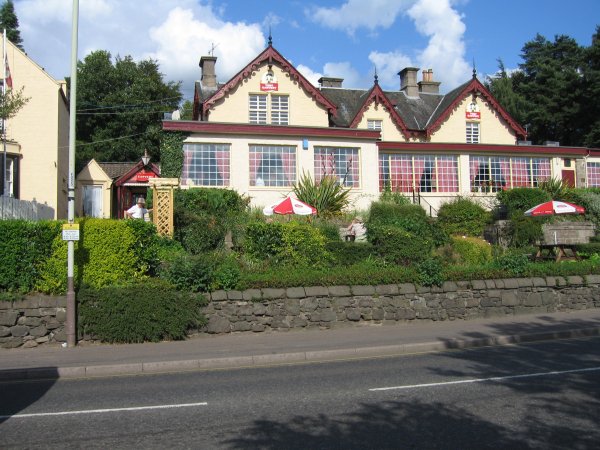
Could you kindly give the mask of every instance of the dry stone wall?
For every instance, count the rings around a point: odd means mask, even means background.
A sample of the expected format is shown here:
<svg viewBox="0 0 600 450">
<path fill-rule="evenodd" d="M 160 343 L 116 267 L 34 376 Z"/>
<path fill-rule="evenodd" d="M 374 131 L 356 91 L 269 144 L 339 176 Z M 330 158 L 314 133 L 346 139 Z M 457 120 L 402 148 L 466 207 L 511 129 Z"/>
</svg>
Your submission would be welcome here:
<svg viewBox="0 0 600 450">
<path fill-rule="evenodd" d="M 600 308 L 600 274 L 584 277 L 574 276 L 568 277 L 524 278 L 454 282 L 446 282 L 440 287 L 422 287 L 411 284 L 364 286 L 298 287 L 283 289 L 250 289 L 243 291 L 218 291 L 208 294 L 211 302 L 202 309 L 209 322 L 200 332 L 214 334 L 242 332 L 286 331 L 292 329 L 334 328 L 362 324 L 397 324 L 420 321 L 462 320 L 596 308 Z M 36 295 L 14 302 L 0 301 L 0 348 L 35 347 L 41 344 L 58 344 L 65 341 L 66 298 Z"/>
</svg>

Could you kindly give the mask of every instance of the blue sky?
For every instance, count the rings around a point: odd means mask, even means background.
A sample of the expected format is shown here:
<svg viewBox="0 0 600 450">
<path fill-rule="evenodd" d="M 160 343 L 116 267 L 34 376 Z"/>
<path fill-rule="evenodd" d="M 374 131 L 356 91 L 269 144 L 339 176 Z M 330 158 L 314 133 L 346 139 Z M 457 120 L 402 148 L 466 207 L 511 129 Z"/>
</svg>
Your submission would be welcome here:
<svg viewBox="0 0 600 450">
<path fill-rule="evenodd" d="M 380 83 L 386 89 L 399 89 L 398 71 L 408 66 L 434 69 L 434 80 L 442 82 L 442 92 L 448 91 L 470 78 L 474 60 L 481 80 L 498 69 L 497 59 L 501 58 L 509 70 L 519 67 L 521 47 L 538 33 L 553 41 L 555 35 L 566 34 L 587 47 L 600 20 L 600 0 L 409 0 L 344 0 L 255 2 L 246 0 L 211 1 L 181 0 L 80 0 L 79 59 L 97 49 L 109 50 L 113 55 L 130 55 L 137 59 L 152 58 L 157 60 L 167 80 L 181 81 L 185 98 L 192 98 L 193 82 L 200 77 L 198 61 L 215 44 L 218 81 L 225 82 L 266 47 L 270 27 L 274 46 L 313 83 L 322 75 L 344 78 L 344 87 L 370 88 L 376 67 Z M 71 0 L 14 0 L 25 49 L 30 56 L 57 79 L 70 75 Z"/>
</svg>

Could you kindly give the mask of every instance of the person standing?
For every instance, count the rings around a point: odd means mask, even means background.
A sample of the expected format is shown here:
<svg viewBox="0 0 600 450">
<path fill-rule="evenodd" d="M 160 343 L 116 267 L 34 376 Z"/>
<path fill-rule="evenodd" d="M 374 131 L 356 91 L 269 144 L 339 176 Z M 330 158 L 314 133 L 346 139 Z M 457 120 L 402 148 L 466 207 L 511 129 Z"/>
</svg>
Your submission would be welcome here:
<svg viewBox="0 0 600 450">
<path fill-rule="evenodd" d="M 151 210 L 145 208 L 145 199 L 142 197 L 138 197 L 136 204 L 134 205 L 126 211 L 126 217 L 134 219 L 143 219 L 149 221 L 148 214 Z"/>
</svg>

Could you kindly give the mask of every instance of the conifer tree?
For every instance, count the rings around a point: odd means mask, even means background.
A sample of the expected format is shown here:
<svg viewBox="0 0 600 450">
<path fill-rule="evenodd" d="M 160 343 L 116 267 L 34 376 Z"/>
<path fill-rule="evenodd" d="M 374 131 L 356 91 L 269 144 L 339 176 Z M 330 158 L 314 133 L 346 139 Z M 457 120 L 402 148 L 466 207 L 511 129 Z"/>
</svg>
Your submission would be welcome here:
<svg viewBox="0 0 600 450">
<path fill-rule="evenodd" d="M 0 8 L 0 31 L 6 29 L 8 39 L 19 48 L 23 50 L 22 42 L 23 41 L 20 35 L 19 26 L 19 22 L 15 12 L 14 5 L 12 0 L 6 0 Z"/>
</svg>

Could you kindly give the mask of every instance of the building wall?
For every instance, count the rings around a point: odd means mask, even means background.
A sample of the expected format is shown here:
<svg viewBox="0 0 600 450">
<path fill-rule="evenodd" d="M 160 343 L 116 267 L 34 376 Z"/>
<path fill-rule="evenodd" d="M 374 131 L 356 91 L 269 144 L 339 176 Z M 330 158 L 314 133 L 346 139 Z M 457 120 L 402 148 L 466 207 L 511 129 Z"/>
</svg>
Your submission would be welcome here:
<svg viewBox="0 0 600 450">
<path fill-rule="evenodd" d="M 112 181 L 93 159 L 77 174 L 76 193 L 75 201 L 76 205 L 76 212 L 77 216 L 83 216 L 83 198 L 84 186 L 96 185 L 97 186 L 102 186 L 103 197 L 102 204 L 102 218 L 110 218 L 112 209 Z"/>
<path fill-rule="evenodd" d="M 250 197 L 253 206 L 264 207 L 277 202 L 285 195 L 293 191 L 291 187 L 262 187 L 250 186 L 250 174 L 249 151 L 250 145 L 279 145 L 292 146 L 296 148 L 296 181 L 302 176 L 303 170 L 314 179 L 314 146 L 359 147 L 360 171 L 360 188 L 352 189 L 351 196 L 351 202 L 357 209 L 364 209 L 379 196 L 378 173 L 378 151 L 375 142 L 364 141 L 318 138 L 309 138 L 308 143 L 308 150 L 303 150 L 302 138 L 292 138 L 244 136 L 235 136 L 205 135 L 203 136 L 191 136 L 184 142 L 192 143 L 230 144 L 230 161 L 231 179 L 229 188 Z M 187 180 L 181 180 L 182 185 L 191 187 Z"/>
<path fill-rule="evenodd" d="M 278 81 L 278 91 L 272 94 L 289 94 L 289 124 L 293 126 L 307 126 L 328 127 L 328 113 L 324 107 L 319 104 L 308 95 L 297 82 L 291 79 L 288 73 L 283 72 L 278 66 L 273 65 L 272 70 Z M 249 94 L 266 94 L 260 90 L 261 77 L 268 71 L 268 66 L 264 64 L 223 98 L 214 105 L 209 114 L 209 122 L 249 123 Z"/>
<path fill-rule="evenodd" d="M 29 98 L 28 102 L 16 116 L 7 123 L 7 138 L 20 144 L 22 158 L 20 164 L 20 198 L 24 200 L 35 200 L 40 203 L 44 203 L 55 209 L 55 218 L 67 218 L 67 201 L 66 197 L 68 164 L 68 113 L 66 105 L 61 94 L 61 84 L 53 78 L 9 41 L 7 45 L 7 58 L 13 82 L 13 88 L 17 91 L 24 87 L 23 95 Z"/>
<path fill-rule="evenodd" d="M 516 136 L 505 121 L 501 117 L 488 103 L 479 98 L 476 101 L 479 106 L 481 115 L 480 126 L 480 143 L 485 144 L 512 145 L 516 145 Z M 465 118 L 467 106 L 472 101 L 471 97 L 466 97 L 443 123 L 439 129 L 431 135 L 430 142 L 443 142 L 466 143 L 466 122 L 470 121 Z"/>
<path fill-rule="evenodd" d="M 382 105 L 378 105 L 373 102 L 364 114 L 357 128 L 362 129 L 368 129 L 368 120 L 382 120 L 382 141 L 388 141 L 403 142 L 407 141 L 403 134 L 392 119 L 390 114 Z"/>
</svg>

